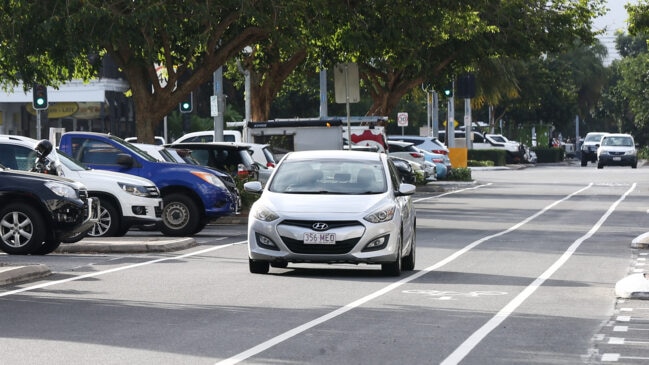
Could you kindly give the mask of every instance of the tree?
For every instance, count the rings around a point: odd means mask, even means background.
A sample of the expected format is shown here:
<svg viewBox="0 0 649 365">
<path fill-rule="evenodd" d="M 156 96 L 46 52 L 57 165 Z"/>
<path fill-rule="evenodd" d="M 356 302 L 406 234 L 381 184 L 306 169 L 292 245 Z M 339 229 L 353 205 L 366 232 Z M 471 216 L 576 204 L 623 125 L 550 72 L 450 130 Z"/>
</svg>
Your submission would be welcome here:
<svg viewBox="0 0 649 365">
<path fill-rule="evenodd" d="M 2 46 L 0 64 L 7 73 L 12 72 L 20 76 L 4 80 L 15 84 L 20 78 L 27 86 L 36 81 L 48 84 L 69 80 L 78 72 L 88 77 L 93 76 L 103 56 L 110 55 L 123 72 L 130 85 L 135 108 L 137 135 L 144 141 L 153 142 L 153 131 L 163 117 L 173 110 L 184 97 L 203 83 L 211 79 L 214 72 L 247 46 L 266 39 L 277 28 L 289 29 L 308 13 L 305 9 L 312 10 L 313 2 L 305 0 L 291 1 L 289 5 L 281 2 L 226 0 L 218 2 L 193 0 L 179 2 L 103 0 L 53 0 L 35 5 L 28 1 L 13 1 L 5 5 L 1 23 Z M 164 66 L 168 74 L 167 80 L 161 84 L 155 66 Z M 88 55 L 92 55 L 93 62 L 87 63 Z M 17 38 L 26 42 L 15 42 Z"/>
</svg>

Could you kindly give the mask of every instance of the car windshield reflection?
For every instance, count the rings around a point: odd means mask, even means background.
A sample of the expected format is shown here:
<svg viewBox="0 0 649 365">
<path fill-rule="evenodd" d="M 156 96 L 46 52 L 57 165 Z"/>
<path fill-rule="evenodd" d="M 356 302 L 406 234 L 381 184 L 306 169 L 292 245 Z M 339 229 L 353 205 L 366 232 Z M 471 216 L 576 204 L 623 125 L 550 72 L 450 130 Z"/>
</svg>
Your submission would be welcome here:
<svg viewBox="0 0 649 365">
<path fill-rule="evenodd" d="M 278 193 L 297 194 L 348 194 L 352 195 L 367 194 L 380 194 L 386 192 L 387 184 L 382 165 L 378 163 L 368 163 L 364 161 L 349 161 L 327 160 L 301 161 L 287 161 L 278 169 L 269 187 L 270 191 Z"/>
</svg>

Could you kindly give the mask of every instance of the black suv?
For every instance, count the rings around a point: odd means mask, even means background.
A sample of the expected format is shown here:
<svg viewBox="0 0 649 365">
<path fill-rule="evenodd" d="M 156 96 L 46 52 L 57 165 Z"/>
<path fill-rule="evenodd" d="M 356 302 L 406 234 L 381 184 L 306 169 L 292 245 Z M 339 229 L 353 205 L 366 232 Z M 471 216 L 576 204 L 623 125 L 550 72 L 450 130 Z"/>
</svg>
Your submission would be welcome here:
<svg viewBox="0 0 649 365">
<path fill-rule="evenodd" d="M 0 148 L 0 250 L 10 254 L 32 254 L 43 255 L 52 252 L 63 242 L 75 242 L 83 238 L 86 234 L 98 221 L 100 208 L 98 199 L 89 197 L 86 187 L 81 183 L 57 176 L 57 170 L 46 157 L 53 151 L 53 145 L 47 140 L 42 140 L 35 148 L 36 159 L 31 172 L 13 170 L 1 163 L 18 165 L 13 149 Z"/>
<path fill-rule="evenodd" d="M 267 176 L 260 176 L 260 168 L 253 160 L 249 146 L 233 142 L 195 142 L 187 143 L 183 142 L 166 146 L 168 147 L 187 150 L 191 151 L 191 157 L 201 165 L 213 168 L 227 173 L 232 176 L 247 180 L 259 180 L 263 182 L 267 181 Z"/>
<path fill-rule="evenodd" d="M 9 254 L 25 255 L 30 254 L 43 255 L 54 251 L 62 241 L 78 236 L 83 236 L 97 222 L 99 207 L 97 199 L 89 198 L 86 188 L 81 184 L 65 178 L 40 173 L 12 170 L 0 165 L 0 249 Z"/>
</svg>

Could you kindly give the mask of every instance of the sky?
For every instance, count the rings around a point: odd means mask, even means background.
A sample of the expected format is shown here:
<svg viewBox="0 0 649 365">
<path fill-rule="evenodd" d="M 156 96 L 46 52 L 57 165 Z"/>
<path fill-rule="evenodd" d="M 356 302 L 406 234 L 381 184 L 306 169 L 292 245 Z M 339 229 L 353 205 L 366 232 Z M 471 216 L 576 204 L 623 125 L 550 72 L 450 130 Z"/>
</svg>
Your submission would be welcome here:
<svg viewBox="0 0 649 365">
<path fill-rule="evenodd" d="M 624 7 L 628 3 L 637 3 L 637 0 L 608 0 L 606 6 L 609 10 L 605 16 L 595 19 L 593 23 L 594 29 L 598 30 L 602 29 L 606 29 L 606 33 L 599 37 L 600 40 L 608 49 L 609 54 L 605 61 L 607 65 L 614 59 L 619 59 L 619 55 L 615 49 L 615 33 L 618 29 L 627 30 L 627 22 L 626 22 L 628 15 Z"/>
</svg>

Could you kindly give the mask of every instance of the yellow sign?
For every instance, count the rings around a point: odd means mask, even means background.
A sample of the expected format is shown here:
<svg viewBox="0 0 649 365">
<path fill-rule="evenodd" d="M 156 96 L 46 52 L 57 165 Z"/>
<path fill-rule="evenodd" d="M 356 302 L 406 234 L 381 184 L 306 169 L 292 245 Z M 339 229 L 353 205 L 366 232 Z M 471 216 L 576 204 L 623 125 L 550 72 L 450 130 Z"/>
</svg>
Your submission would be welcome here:
<svg viewBox="0 0 649 365">
<path fill-rule="evenodd" d="M 456 119 L 454 122 L 454 126 L 455 128 L 459 127 L 459 123 Z M 447 124 L 447 121 L 443 121 L 442 123 L 445 128 Z"/>
<path fill-rule="evenodd" d="M 77 103 L 67 102 L 57 103 L 49 105 L 47 110 L 47 114 L 49 119 L 54 119 L 67 117 L 72 115 L 78 111 L 79 107 Z M 36 112 L 33 107 L 31 103 L 30 103 L 26 105 L 26 111 L 33 115 L 36 115 Z"/>
</svg>

